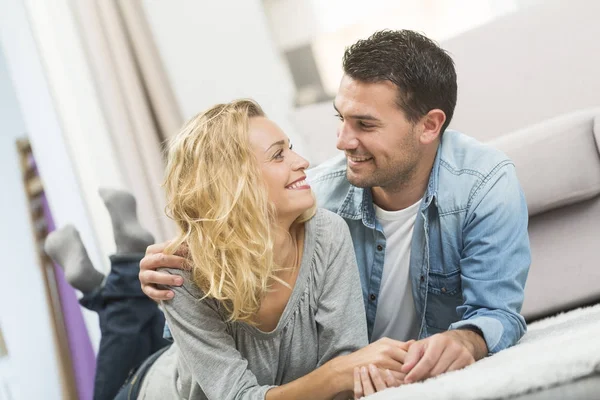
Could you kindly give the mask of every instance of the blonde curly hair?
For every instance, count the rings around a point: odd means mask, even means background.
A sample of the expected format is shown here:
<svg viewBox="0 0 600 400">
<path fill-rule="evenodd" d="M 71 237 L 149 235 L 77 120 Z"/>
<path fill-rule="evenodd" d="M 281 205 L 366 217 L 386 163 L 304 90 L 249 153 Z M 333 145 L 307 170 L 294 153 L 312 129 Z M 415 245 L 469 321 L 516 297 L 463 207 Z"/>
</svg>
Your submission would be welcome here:
<svg viewBox="0 0 600 400">
<path fill-rule="evenodd" d="M 180 231 L 166 251 L 172 253 L 184 243 L 188 248 L 188 261 L 191 266 L 194 283 L 202 290 L 207 298 L 214 298 L 222 303 L 229 315 L 229 321 L 242 321 L 254 325 L 252 318 L 260 309 L 261 301 L 273 280 L 282 282 L 275 275 L 279 267 L 274 263 L 273 246 L 273 231 L 276 209 L 269 203 L 268 194 L 257 160 L 251 148 L 248 134 L 250 118 L 266 116 L 260 106 L 251 99 L 241 99 L 225 104 L 218 104 L 192 118 L 169 143 L 168 162 L 164 185 L 167 197 L 166 214 L 176 222 Z M 315 215 L 314 205 L 297 219 L 295 223 L 303 223 Z"/>
</svg>

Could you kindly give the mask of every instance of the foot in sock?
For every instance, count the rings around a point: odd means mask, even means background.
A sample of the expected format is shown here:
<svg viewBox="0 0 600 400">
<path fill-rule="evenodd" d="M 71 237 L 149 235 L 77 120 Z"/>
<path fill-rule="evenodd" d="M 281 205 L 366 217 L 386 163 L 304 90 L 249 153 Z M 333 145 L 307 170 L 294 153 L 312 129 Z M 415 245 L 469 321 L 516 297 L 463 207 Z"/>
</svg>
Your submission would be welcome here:
<svg viewBox="0 0 600 400">
<path fill-rule="evenodd" d="M 144 253 L 149 245 L 154 244 L 154 239 L 151 233 L 142 227 L 137 219 L 136 204 L 135 198 L 129 192 L 111 189 L 100 189 L 99 193 L 103 200 L 107 208 L 111 218 L 116 246 L 118 254 Z"/>
<path fill-rule="evenodd" d="M 72 225 L 68 225 L 60 229 L 51 232 L 46 239 L 44 247 L 47 254 L 64 270 L 66 279 L 73 287 L 84 293 L 88 293 L 101 286 L 104 279 L 104 275 L 95 269 L 90 260 L 87 252 L 77 230 Z"/>
</svg>

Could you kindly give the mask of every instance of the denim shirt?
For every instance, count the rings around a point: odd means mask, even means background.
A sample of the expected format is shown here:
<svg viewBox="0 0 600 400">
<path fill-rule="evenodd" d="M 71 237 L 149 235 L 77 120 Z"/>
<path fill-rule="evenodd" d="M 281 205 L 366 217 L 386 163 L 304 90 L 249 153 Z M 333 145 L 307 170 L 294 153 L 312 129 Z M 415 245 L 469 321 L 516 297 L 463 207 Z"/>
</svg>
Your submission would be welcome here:
<svg viewBox="0 0 600 400">
<path fill-rule="evenodd" d="M 412 238 L 409 274 L 419 324 L 419 339 L 450 329 L 479 329 L 491 354 L 515 344 L 526 331 L 526 323 L 520 312 L 524 298 L 524 288 L 531 260 L 527 229 L 528 221 L 527 205 L 516 175 L 514 164 L 502 153 L 458 132 L 448 130 L 442 136 L 428 183 L 416 220 Z M 383 273 L 386 239 L 381 226 L 375 216 L 371 190 L 358 188 L 346 181 L 346 158 L 342 155 L 306 172 L 319 205 L 342 216 L 349 226 L 358 263 L 370 339 L 372 334 Z"/>
</svg>

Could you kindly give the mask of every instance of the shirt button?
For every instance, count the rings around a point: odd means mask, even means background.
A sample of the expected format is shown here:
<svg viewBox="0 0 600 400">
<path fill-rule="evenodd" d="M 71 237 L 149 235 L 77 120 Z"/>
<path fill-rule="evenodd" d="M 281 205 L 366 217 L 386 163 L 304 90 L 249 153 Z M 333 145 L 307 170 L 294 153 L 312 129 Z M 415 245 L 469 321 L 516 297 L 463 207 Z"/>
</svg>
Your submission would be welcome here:
<svg viewBox="0 0 600 400">
<path fill-rule="evenodd" d="M 371 301 L 375 301 L 376 297 L 376 295 L 372 294 L 370 294 L 370 299 Z"/>
<path fill-rule="evenodd" d="M 422 274 L 420 277 L 420 281 L 423 282 L 424 282 L 425 278 Z"/>
<path fill-rule="evenodd" d="M 383 246 L 379 245 L 377 245 L 377 249 L 378 251 L 382 251 L 383 250 Z"/>
<path fill-rule="evenodd" d="M 442 287 L 441 290 L 442 293 L 446 293 L 447 291 L 448 290 L 444 287 Z"/>
</svg>

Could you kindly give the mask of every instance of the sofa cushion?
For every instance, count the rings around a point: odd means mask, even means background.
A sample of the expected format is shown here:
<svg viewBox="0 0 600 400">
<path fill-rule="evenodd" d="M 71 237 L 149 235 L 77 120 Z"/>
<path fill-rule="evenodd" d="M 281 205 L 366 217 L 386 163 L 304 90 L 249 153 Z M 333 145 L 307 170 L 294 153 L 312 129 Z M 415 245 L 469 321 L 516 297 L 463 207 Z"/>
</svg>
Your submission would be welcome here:
<svg viewBox="0 0 600 400">
<path fill-rule="evenodd" d="M 589 109 L 569 114 L 505 135 L 490 142 L 490 144 L 504 152 L 514 161 L 519 179 L 526 197 L 530 216 L 559 207 L 592 198 L 600 193 L 600 109 Z"/>
<path fill-rule="evenodd" d="M 528 320 L 551 314 L 585 304 L 600 301 L 600 260 L 598 250 L 598 239 L 600 235 L 600 195 L 595 198 L 539 214 L 529 219 L 529 233 L 532 262 L 525 288 L 525 299 L 521 313 Z"/>
</svg>

